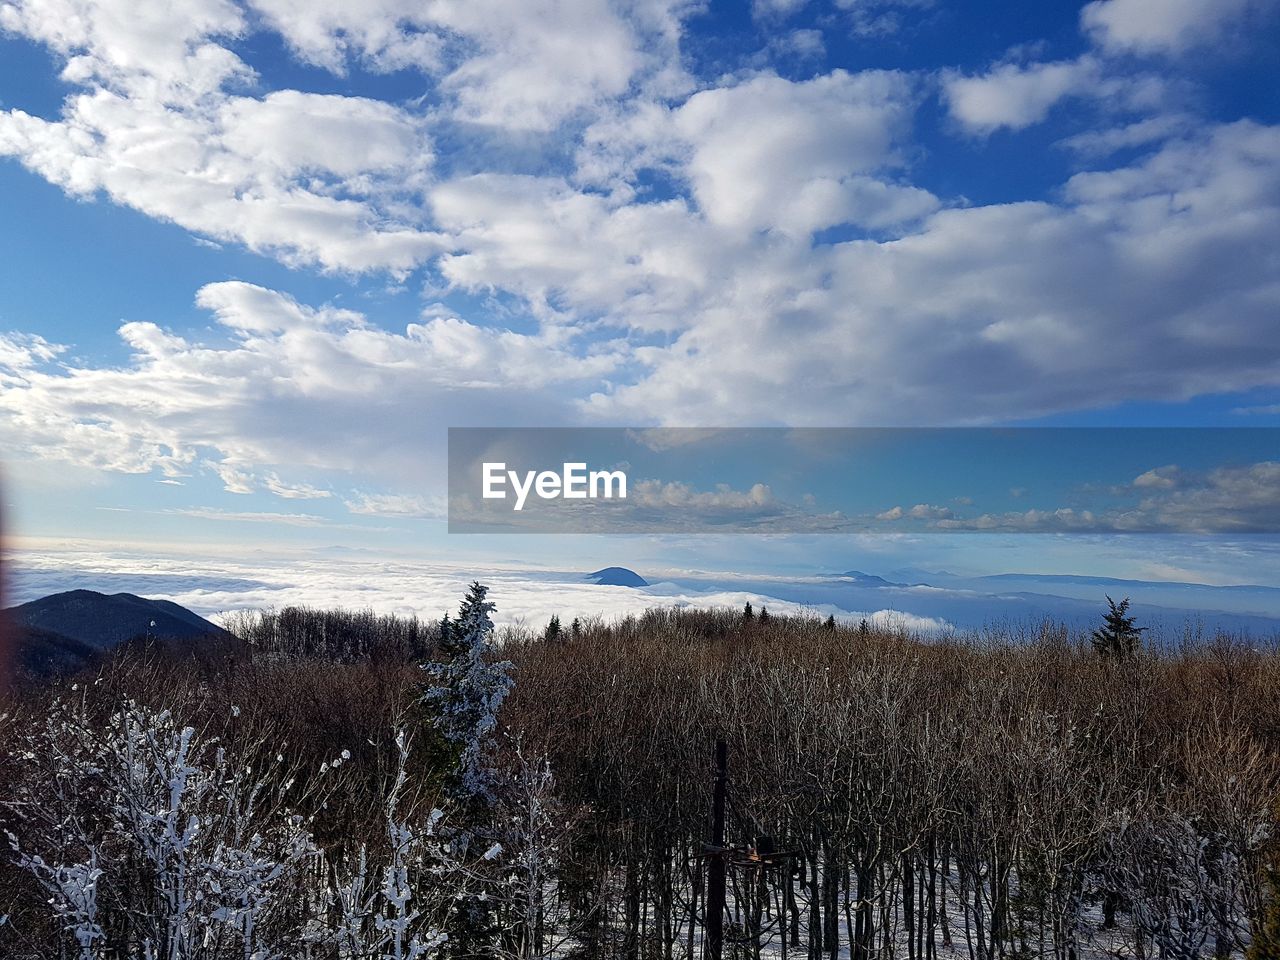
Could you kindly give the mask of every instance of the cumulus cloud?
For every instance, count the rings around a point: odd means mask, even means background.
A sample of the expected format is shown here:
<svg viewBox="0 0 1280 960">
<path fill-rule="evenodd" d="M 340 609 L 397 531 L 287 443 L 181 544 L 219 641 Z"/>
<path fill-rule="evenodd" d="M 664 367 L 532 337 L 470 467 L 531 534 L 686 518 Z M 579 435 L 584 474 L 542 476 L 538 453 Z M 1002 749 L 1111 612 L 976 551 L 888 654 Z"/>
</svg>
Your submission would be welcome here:
<svg viewBox="0 0 1280 960">
<path fill-rule="evenodd" d="M 1169 488 L 1161 487 L 1140 505 L 1141 514 L 1160 527 L 1208 533 L 1237 533 L 1274 532 L 1280 525 L 1280 462 L 1268 461 L 1248 465 L 1219 467 L 1203 476 L 1187 478 L 1163 495 L 1159 492 Z"/>
<path fill-rule="evenodd" d="M 1176 465 L 1168 465 L 1147 471 L 1135 478 L 1132 486 L 1139 488 L 1164 489 L 1170 489 L 1177 485 L 1181 469 Z"/>
<path fill-rule="evenodd" d="M 905 518 L 916 520 L 940 520 L 947 519 L 953 516 L 953 511 L 947 507 L 923 503 L 905 509 L 899 505 L 875 515 L 877 520 L 886 521 L 894 521 Z"/>
<path fill-rule="evenodd" d="M 1280 239 L 1280 129 L 1242 121 L 1172 142 L 1135 164 L 1078 174 L 1067 183 L 1062 203 L 1026 202 L 942 210 L 890 243 L 853 240 L 793 257 L 775 247 L 771 259 L 747 260 L 706 299 L 700 317 L 665 350 L 636 354 L 650 365 L 646 378 L 596 394 L 585 404 L 594 414 L 623 421 L 661 410 L 669 425 L 709 423 L 823 425 L 838 423 L 962 423 L 1116 403 L 1139 396 L 1165 401 L 1277 382 L 1272 318 L 1277 305 L 1277 266 L 1266 254 Z"/>
<path fill-rule="evenodd" d="M 969 130 L 986 134 L 1004 127 L 1016 130 L 1041 121 L 1053 106 L 1065 97 L 1087 91 L 1099 79 L 1099 66 L 1093 59 L 1086 57 L 1077 60 L 1023 65 L 1008 63 L 998 65 L 986 74 L 978 76 L 950 75 L 944 82 L 944 91 L 952 115 Z"/>
<path fill-rule="evenodd" d="M 551 0 L 503 5 L 380 0 L 356 6 L 334 0 L 124 4 L 118 0 L 16 0 L 0 7 L 0 26 L 54 51 L 72 88 L 56 117 L 0 112 L 0 150 L 76 197 L 103 196 L 201 235 L 323 270 L 415 275 L 412 288 L 500 304 L 470 313 L 431 307 L 420 322 L 387 330 L 379 318 L 234 281 L 207 285 L 197 300 L 218 321 L 212 335 L 136 321 L 118 329 L 131 357 L 121 364 L 69 358 L 67 348 L 19 333 L 0 341 L 5 440 L 19 456 L 79 461 L 104 470 L 217 475 L 228 491 L 305 499 L 330 490 L 356 511 L 414 514 L 418 506 L 352 490 L 407 491 L 436 451 L 422 437 L 445 423 L 833 424 L 983 423 L 1138 400 L 1166 401 L 1280 383 L 1280 346 L 1273 335 L 1280 279 L 1272 251 L 1280 241 L 1280 130 L 1250 121 L 1214 125 L 1166 112 L 1134 119 L 1110 115 L 1160 107 L 1160 84 L 1109 54 L 1139 19 L 1128 0 L 1091 4 L 1083 20 L 1098 46 L 1074 61 L 999 63 L 981 75 L 944 77 L 946 101 L 961 124 L 976 132 L 1027 127 L 1069 97 L 1107 100 L 1107 130 L 1066 142 L 1089 165 L 1043 199 L 984 205 L 939 196 L 914 180 L 919 147 L 913 125 L 926 78 L 894 70 L 815 70 L 798 80 L 759 66 L 693 79 L 680 55 L 682 21 L 695 6 L 674 0 Z M 424 100 L 397 104 L 329 93 L 271 89 L 235 53 L 237 39 L 276 29 L 298 57 L 333 73 L 414 68 L 423 77 Z M 920 6 L 845 2 L 851 16 Z M 343 487 L 317 483 L 310 470 L 349 471 Z M 1181 0 L 1182 22 L 1195 23 L 1207 5 Z M 1100 159 L 1128 146 L 1144 153 L 1114 166 Z"/>
<path fill-rule="evenodd" d="M 0 6 L 0 29 L 40 41 L 65 59 L 61 78 L 72 83 L 100 84 L 114 90 L 162 100 L 189 99 L 214 90 L 229 79 L 248 77 L 251 70 L 220 42 L 242 34 L 246 21 L 240 8 L 228 0 L 141 0 L 14 0 Z"/>
<path fill-rule="evenodd" d="M 281 105 L 238 98 L 227 105 L 225 114 L 209 116 L 99 90 L 70 100 L 61 120 L 50 121 L 16 110 L 0 113 L 0 155 L 7 154 L 73 195 L 90 197 L 103 192 L 113 201 L 213 238 L 238 241 L 257 251 L 278 255 L 287 262 L 313 264 L 327 269 L 407 271 L 443 248 L 441 239 L 430 231 L 388 216 L 390 201 L 418 178 L 431 152 L 407 145 L 418 135 L 410 117 L 391 118 L 392 109 L 351 98 L 319 97 L 287 115 L 276 110 Z M 260 161 L 252 145 L 268 138 L 274 144 Z M 315 180 L 311 172 L 342 173 L 351 179 Z M 334 130 L 332 141 L 322 134 L 327 126 Z"/>
<path fill-rule="evenodd" d="M 841 222 L 879 228 L 910 222 L 936 209 L 937 201 L 929 192 L 886 180 L 876 175 L 902 162 L 898 150 L 908 127 L 912 98 L 909 79 L 900 73 L 873 71 L 853 75 L 839 70 L 800 84 L 767 74 L 736 86 L 697 93 L 673 114 L 674 132 L 689 145 L 690 155 L 682 170 L 691 183 L 698 206 L 712 223 L 737 231 L 772 228 L 803 235 Z"/>
<path fill-rule="evenodd" d="M 986 135 L 1001 129 L 1020 130 L 1044 121 L 1054 107 L 1070 99 L 1088 101 L 1114 124 L 1113 114 L 1149 112 L 1160 108 L 1168 98 L 1168 80 L 1158 75 L 1121 69 L 1094 54 L 1085 54 L 1073 60 L 1025 63 L 999 62 L 984 73 L 972 76 L 950 71 L 943 76 L 943 94 L 952 117 L 968 132 Z M 1162 140 L 1178 129 L 1173 123 L 1139 125 L 1142 121 L 1122 127 L 1113 127 L 1092 139 L 1089 131 L 1067 145 L 1103 154 L 1123 146 Z"/>
<path fill-rule="evenodd" d="M 547 131 L 582 108 L 625 93 L 639 78 L 674 73 L 680 18 L 693 6 L 683 0 L 652 0 L 615 4 L 600 0 L 529 0 L 515 5 L 497 0 L 475 0 L 465 3 L 377 0 L 356 5 L 340 0 L 252 0 L 252 4 L 304 59 L 337 73 L 345 73 L 351 60 L 381 71 L 413 68 L 438 79 L 457 119 L 511 129 Z"/>
<path fill-rule="evenodd" d="M 960 515 L 948 508 L 920 504 L 906 511 L 900 505 L 877 515 L 876 520 L 887 523 L 914 520 L 913 530 L 1031 533 L 1166 533 L 1233 534 L 1274 533 L 1280 529 L 1280 462 L 1267 461 L 1244 465 L 1223 466 L 1196 474 L 1170 464 L 1137 475 L 1128 489 L 1117 489 L 1118 502 L 1108 503 L 1102 499 L 1094 509 L 1082 507 L 1039 507 L 1026 510 Z"/>
<path fill-rule="evenodd" d="M 15 109 L 0 112 L 0 156 L 9 156 L 78 198 L 99 195 L 212 239 L 235 241 L 293 263 L 317 265 L 326 269 L 407 271 L 442 249 L 442 241 L 413 216 L 404 217 L 404 199 L 422 190 L 433 156 L 422 118 L 390 104 L 358 98 L 277 90 L 258 99 L 234 92 L 254 80 L 253 72 L 222 43 L 246 29 L 241 9 L 230 3 L 125 3 L 114 0 L 21 0 L 0 7 L 0 27 L 48 45 L 64 62 L 63 79 L 74 86 L 56 120 Z"/>
<path fill-rule="evenodd" d="M 1223 32 L 1239 24 L 1244 18 L 1273 7 L 1271 0 L 1095 0 L 1081 9 L 1081 26 L 1102 46 L 1110 50 L 1149 53 L 1175 53 L 1218 40 Z"/>
<path fill-rule="evenodd" d="M 58 352 L 42 342 L 21 351 L 0 351 L 9 387 L 0 394 L 4 438 L 10 457 L 55 459 L 117 472 L 180 475 L 205 467 L 218 475 L 230 493 L 250 493 L 262 488 L 291 499 L 326 497 L 327 491 L 289 477 L 286 470 L 327 469 L 384 479 L 433 476 L 432 447 L 421 442 L 423 423 L 485 415 L 523 396 L 528 416 L 551 416 L 555 401 L 538 391 L 549 384 L 599 380 L 617 361 L 606 353 L 580 357 L 570 344 L 499 329 L 481 329 L 457 318 L 436 317 L 394 333 L 369 325 L 361 315 L 334 307 L 308 307 L 280 293 L 237 281 L 202 287 L 197 302 L 214 312 L 226 339 L 199 343 L 147 323 L 126 323 L 119 332 L 134 354 L 124 366 L 95 367 L 69 362 L 33 367 L 30 359 L 51 360 Z"/>
</svg>

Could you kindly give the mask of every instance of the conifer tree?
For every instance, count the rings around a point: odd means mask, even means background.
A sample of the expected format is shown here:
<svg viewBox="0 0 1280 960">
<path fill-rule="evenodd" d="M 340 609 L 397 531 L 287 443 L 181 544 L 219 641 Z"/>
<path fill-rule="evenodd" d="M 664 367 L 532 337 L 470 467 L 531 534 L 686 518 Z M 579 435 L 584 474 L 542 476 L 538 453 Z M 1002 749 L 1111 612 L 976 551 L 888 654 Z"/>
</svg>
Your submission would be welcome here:
<svg viewBox="0 0 1280 960">
<path fill-rule="evenodd" d="M 1111 597 L 1106 596 L 1110 610 L 1105 614 L 1103 627 L 1092 633 L 1092 644 L 1097 652 L 1105 657 L 1125 658 L 1136 652 L 1141 639 L 1141 634 L 1148 628 L 1135 626 L 1135 617 L 1127 615 L 1130 601 L 1127 597 L 1117 604 Z"/>
<path fill-rule="evenodd" d="M 766 607 L 762 605 L 758 620 L 763 625 L 768 622 L 770 618 Z"/>
<path fill-rule="evenodd" d="M 443 652 L 450 655 L 454 652 L 451 646 L 453 631 L 453 625 L 446 610 L 440 619 L 438 630 L 438 648 Z"/>
<path fill-rule="evenodd" d="M 545 642 L 554 642 L 560 639 L 562 628 L 560 619 L 557 615 L 553 615 L 549 621 L 544 631 L 543 638 Z"/>
<path fill-rule="evenodd" d="M 470 848 L 487 846 L 496 835 L 495 818 L 501 784 L 492 763 L 496 737 L 498 709 L 513 686 L 511 662 L 496 660 L 491 615 L 496 606 L 487 599 L 488 587 L 473 581 L 441 648 L 447 659 L 424 665 L 432 680 L 423 698 L 436 712 L 434 725 L 453 752 L 453 764 L 444 784 L 454 804 L 458 823 L 447 832 L 455 851 L 464 858 Z M 486 895 L 462 897 L 447 932 L 446 955 L 459 958 L 478 956 L 494 936 L 493 922 Z"/>
<path fill-rule="evenodd" d="M 836 622 L 833 614 L 828 616 L 828 617 L 824 624 L 824 628 L 829 631 L 834 631 L 836 627 Z"/>
<path fill-rule="evenodd" d="M 513 684 L 510 661 L 494 661 L 493 625 L 490 615 L 496 606 L 487 600 L 487 588 L 476 581 L 471 586 L 460 608 L 457 621 L 450 626 L 441 646 L 447 659 L 424 665 L 433 682 L 425 692 L 425 700 L 437 710 L 435 725 L 445 739 L 457 752 L 457 759 L 448 784 L 457 801 L 469 807 L 475 800 L 486 806 L 492 803 L 494 774 L 489 764 L 489 757 L 497 728 L 497 712 Z"/>
<path fill-rule="evenodd" d="M 754 613 L 752 605 L 748 600 L 745 605 L 743 612 L 743 621 L 750 621 L 754 619 Z"/>
</svg>

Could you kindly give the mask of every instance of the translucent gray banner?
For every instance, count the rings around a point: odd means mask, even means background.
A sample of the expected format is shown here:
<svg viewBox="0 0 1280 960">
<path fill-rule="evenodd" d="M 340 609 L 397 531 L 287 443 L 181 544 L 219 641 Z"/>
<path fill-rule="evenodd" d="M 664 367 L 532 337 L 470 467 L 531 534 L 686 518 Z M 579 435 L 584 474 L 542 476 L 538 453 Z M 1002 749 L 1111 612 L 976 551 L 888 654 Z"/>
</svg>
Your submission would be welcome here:
<svg viewBox="0 0 1280 960">
<path fill-rule="evenodd" d="M 1022 428 L 1000 429 L 776 428 L 451 428 L 449 432 L 449 530 L 453 533 L 1023 533 L 1127 533 L 1272 534 L 1280 531 L 1280 430 L 1261 428 Z"/>
</svg>

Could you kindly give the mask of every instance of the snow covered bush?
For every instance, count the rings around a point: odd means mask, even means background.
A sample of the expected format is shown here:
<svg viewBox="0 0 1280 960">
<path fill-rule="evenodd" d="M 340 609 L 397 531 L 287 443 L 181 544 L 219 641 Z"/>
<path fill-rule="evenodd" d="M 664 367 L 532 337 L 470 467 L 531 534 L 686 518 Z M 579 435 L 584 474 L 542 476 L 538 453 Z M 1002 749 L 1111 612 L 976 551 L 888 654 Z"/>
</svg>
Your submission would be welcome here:
<svg viewBox="0 0 1280 960">
<path fill-rule="evenodd" d="M 339 883 L 333 900 L 337 915 L 333 937 L 340 959 L 353 960 L 384 958 L 391 960 L 420 960 L 434 956 L 449 940 L 444 930 L 466 884 L 467 872 L 437 830 L 443 813 L 435 808 L 417 825 L 402 817 L 399 806 L 407 778 L 408 734 L 402 728 L 396 734 L 398 761 L 396 776 L 386 798 L 384 810 L 388 845 L 387 859 L 380 871 L 370 867 L 367 847 L 361 846 L 354 870 Z M 423 897 L 425 891 L 442 883 L 452 885 L 446 893 Z"/>
<path fill-rule="evenodd" d="M 409 736 L 402 728 L 395 732 L 396 766 L 382 809 L 384 835 L 375 845 L 360 844 L 353 855 L 317 849 L 305 818 L 284 801 L 287 796 L 329 798 L 319 784 L 347 761 L 348 751 L 306 775 L 258 742 L 233 751 L 162 711 L 126 701 L 103 722 L 96 722 L 87 700 L 55 702 L 45 717 L 19 738 L 12 756 L 25 771 L 3 803 L 12 861 L 42 893 L 49 913 L 14 920 L 5 943 L 24 943 L 24 957 L 151 960 L 270 960 L 287 957 L 337 957 L 343 960 L 430 960 L 448 942 L 444 929 L 485 869 L 464 865 L 456 843 L 443 833 L 441 809 L 402 809 L 408 774 Z M 297 789 L 299 776 L 315 781 Z"/>
<path fill-rule="evenodd" d="M 302 816 L 280 808 L 270 773 L 231 755 L 218 743 L 177 722 L 170 713 L 127 702 L 100 724 L 82 700 L 54 703 L 44 722 L 21 738 L 14 753 L 29 768 L 15 793 L 6 800 L 9 842 L 16 864 L 30 873 L 46 894 L 63 936 L 82 958 L 109 956 L 172 958 L 233 956 L 256 960 L 285 955 L 286 944 L 296 943 L 303 917 L 277 894 L 296 880 L 315 851 Z M 60 943 L 33 949 L 33 956 L 62 956 Z"/>
<path fill-rule="evenodd" d="M 502 855 L 500 897 L 502 905 L 505 948 L 509 955 L 525 960 L 549 956 L 577 931 L 560 896 L 562 861 L 572 822 L 560 800 L 550 762 L 542 753 L 528 756 L 519 741 L 514 744 L 513 768 L 503 782 L 499 803 L 499 835 Z"/>
<path fill-rule="evenodd" d="M 1126 895 L 1136 931 L 1156 947 L 1160 956 L 1175 960 L 1198 960 L 1215 940 L 1244 925 L 1237 914 L 1238 889 L 1242 882 L 1239 860 L 1220 835 L 1204 829 L 1191 818 L 1176 812 L 1139 817 L 1126 825 L 1114 845 L 1108 871 L 1112 883 Z M 1224 944 L 1229 955 L 1231 942 Z"/>
</svg>

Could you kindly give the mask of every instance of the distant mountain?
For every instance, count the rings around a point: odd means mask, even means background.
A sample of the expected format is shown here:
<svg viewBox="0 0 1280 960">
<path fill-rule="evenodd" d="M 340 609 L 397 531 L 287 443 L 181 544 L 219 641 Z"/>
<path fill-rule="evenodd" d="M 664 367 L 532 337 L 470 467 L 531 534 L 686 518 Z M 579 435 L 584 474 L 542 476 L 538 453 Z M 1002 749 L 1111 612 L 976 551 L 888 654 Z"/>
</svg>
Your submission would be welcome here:
<svg viewBox="0 0 1280 960">
<path fill-rule="evenodd" d="M 586 579 L 598 585 L 607 585 L 631 587 L 648 587 L 648 583 L 645 579 L 630 569 L 615 566 L 601 569 L 586 575 Z"/>
<path fill-rule="evenodd" d="M 882 577 L 855 570 L 849 570 L 834 576 L 851 581 L 863 586 L 902 586 L 903 584 L 892 582 Z"/>
<path fill-rule="evenodd" d="M 74 590 L 48 596 L 10 609 L 6 612 L 16 627 L 58 636 L 98 651 L 109 649 L 129 639 L 149 635 L 158 639 L 183 640 L 212 635 L 221 637 L 227 635 L 221 628 L 171 601 L 147 599 L 126 593 L 108 595 L 88 590 Z M 47 636 L 39 642 L 47 647 L 51 642 Z"/>
<path fill-rule="evenodd" d="M 1280 588 L 1257 584 L 1214 585 L 1183 581 L 1156 581 L 1094 576 L 1051 574 L 1036 574 L 1008 573 L 984 576 L 978 579 L 990 582 L 1022 581 L 1049 584 L 1065 584 L 1104 587 L 1140 587 L 1169 590 L 1173 589 L 1212 592 L 1269 592 L 1280 595 Z"/>
</svg>

